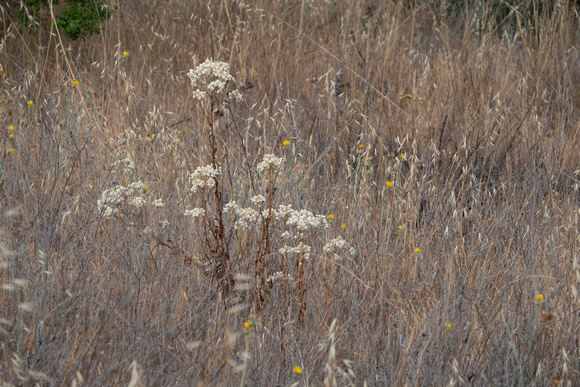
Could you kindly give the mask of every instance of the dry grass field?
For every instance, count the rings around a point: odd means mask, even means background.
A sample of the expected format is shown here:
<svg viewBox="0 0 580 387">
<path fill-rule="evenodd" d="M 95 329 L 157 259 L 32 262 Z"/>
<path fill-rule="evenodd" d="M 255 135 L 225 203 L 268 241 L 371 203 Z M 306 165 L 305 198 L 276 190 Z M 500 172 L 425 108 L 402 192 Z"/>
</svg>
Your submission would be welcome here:
<svg viewBox="0 0 580 387">
<path fill-rule="evenodd" d="M 117 7 L 102 34 L 71 42 L 49 20 L 34 32 L 18 25 L 18 6 L 0 5 L 0 285 L 0 385 L 81 386 L 430 386 L 459 385 L 580 386 L 580 250 L 580 17 L 577 3 L 555 2 L 550 10 L 533 0 L 504 3 L 505 15 L 479 1 L 392 2 L 388 1 L 262 0 L 109 0 Z"/>
</svg>

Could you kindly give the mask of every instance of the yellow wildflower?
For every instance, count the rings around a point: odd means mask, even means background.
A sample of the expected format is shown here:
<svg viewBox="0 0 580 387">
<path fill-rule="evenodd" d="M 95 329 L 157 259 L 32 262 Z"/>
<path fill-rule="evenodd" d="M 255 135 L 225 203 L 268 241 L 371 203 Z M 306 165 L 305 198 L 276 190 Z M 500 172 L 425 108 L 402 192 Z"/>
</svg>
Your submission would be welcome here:
<svg viewBox="0 0 580 387">
<path fill-rule="evenodd" d="M 406 158 L 406 154 L 405 153 L 401 153 L 400 157 L 402 158 Z"/>
<path fill-rule="evenodd" d="M 298 375 L 300 375 L 303 371 L 303 369 L 299 366 L 298 365 L 293 368 L 293 372 L 297 374 Z"/>
<path fill-rule="evenodd" d="M 129 55 L 128 51 L 123 51 L 123 55 L 125 56 L 129 56 Z"/>
<path fill-rule="evenodd" d="M 347 225 L 346 224 L 342 224 L 341 227 L 342 229 L 346 229 Z"/>
<path fill-rule="evenodd" d="M 328 214 L 328 219 L 331 220 L 335 219 L 334 218 L 334 217 L 331 213 L 329 216 Z"/>
<path fill-rule="evenodd" d="M 386 184 L 386 186 L 390 188 L 391 187 L 393 186 L 393 182 L 389 181 L 387 181 Z"/>
<path fill-rule="evenodd" d="M 290 141 L 286 140 L 284 141 L 283 142 L 284 147 L 285 146 L 289 146 L 290 145 Z"/>
<path fill-rule="evenodd" d="M 361 144 L 360 143 L 359 148 L 360 150 L 364 150 L 365 149 L 365 145 Z"/>
<path fill-rule="evenodd" d="M 420 251 L 420 248 L 416 247 L 418 248 L 414 248 L 416 249 L 414 250 L 416 253 L 420 253 L 421 249 Z"/>
<path fill-rule="evenodd" d="M 9 131 L 10 130 L 14 130 L 14 128 L 11 124 L 10 126 L 8 126 Z"/>
<path fill-rule="evenodd" d="M 31 100 L 30 100 L 26 103 L 31 106 L 33 105 L 33 101 Z"/>
<path fill-rule="evenodd" d="M 79 84 L 79 81 L 75 79 L 75 80 L 72 81 L 72 83 L 75 87 L 76 86 Z"/>
<path fill-rule="evenodd" d="M 544 299 L 543 295 L 542 294 L 538 294 L 536 298 L 538 302 L 539 303 L 543 303 Z"/>
</svg>

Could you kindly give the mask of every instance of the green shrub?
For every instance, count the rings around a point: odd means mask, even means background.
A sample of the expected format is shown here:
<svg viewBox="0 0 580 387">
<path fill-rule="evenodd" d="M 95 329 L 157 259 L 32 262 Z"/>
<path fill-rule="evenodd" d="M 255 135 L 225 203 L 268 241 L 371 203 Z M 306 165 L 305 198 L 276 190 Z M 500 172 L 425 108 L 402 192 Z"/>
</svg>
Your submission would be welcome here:
<svg viewBox="0 0 580 387">
<path fill-rule="evenodd" d="M 57 25 L 64 33 L 68 37 L 73 40 L 80 38 L 85 38 L 87 34 L 99 34 L 104 28 L 101 23 L 109 19 L 112 14 L 107 5 L 106 0 L 65 0 L 65 7 L 58 7 L 59 15 L 55 9 L 55 17 Z M 22 8 L 19 13 L 19 21 L 27 28 L 34 30 L 44 22 L 50 19 L 49 0 L 24 0 L 25 8 Z M 52 0 L 53 6 L 58 5 L 61 0 Z"/>
</svg>

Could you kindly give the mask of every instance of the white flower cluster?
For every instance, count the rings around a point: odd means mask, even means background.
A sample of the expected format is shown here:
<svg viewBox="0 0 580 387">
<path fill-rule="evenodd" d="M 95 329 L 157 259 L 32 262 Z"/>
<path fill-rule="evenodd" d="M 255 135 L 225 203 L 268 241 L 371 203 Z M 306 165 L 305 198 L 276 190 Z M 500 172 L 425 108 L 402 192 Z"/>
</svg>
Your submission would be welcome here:
<svg viewBox="0 0 580 387">
<path fill-rule="evenodd" d="M 108 219 L 118 213 L 119 207 L 123 204 L 125 204 L 136 209 L 140 209 L 145 204 L 145 200 L 143 196 L 144 192 L 144 184 L 140 181 L 138 182 L 133 182 L 126 186 L 118 185 L 112 188 L 106 190 L 102 193 L 101 197 L 97 202 L 97 209 L 101 215 Z"/>
<path fill-rule="evenodd" d="M 208 96 L 208 94 L 219 94 L 224 92 L 226 86 L 229 81 L 235 81 L 229 70 L 229 64 L 224 62 L 215 62 L 207 58 L 204 63 L 199 64 L 195 69 L 191 69 L 187 74 L 191 81 L 191 85 L 196 90 L 192 93 L 194 98 L 200 100 Z M 228 99 L 240 101 L 243 98 L 241 94 L 237 89 L 229 93 Z"/>
<path fill-rule="evenodd" d="M 340 237 L 333 239 L 326 244 L 323 248 L 323 252 L 333 254 L 333 258 L 337 261 L 341 260 L 341 257 L 337 254 L 342 251 L 348 251 L 352 257 L 355 253 L 354 248 L 350 247 L 348 243 Z"/>
<path fill-rule="evenodd" d="M 300 211 L 294 211 L 290 212 L 289 216 L 286 222 L 286 226 L 292 226 L 296 228 L 302 232 L 311 228 L 313 229 L 321 227 L 328 228 L 328 223 L 325 216 L 321 215 L 315 215 L 311 212 L 307 210 L 302 210 Z"/>
<path fill-rule="evenodd" d="M 152 202 L 153 206 L 160 208 L 160 207 L 164 207 L 166 205 L 162 202 L 164 201 L 160 198 Z"/>
<path fill-rule="evenodd" d="M 266 154 L 263 159 L 263 161 L 258 164 L 257 169 L 258 173 L 262 173 L 270 170 L 275 173 L 281 171 L 283 162 L 284 160 L 275 156 L 271 154 Z"/>
<path fill-rule="evenodd" d="M 233 90 L 233 91 L 229 93 L 228 97 L 230 101 L 234 101 L 241 102 L 243 99 L 243 97 L 241 93 L 237 90 Z"/>
<path fill-rule="evenodd" d="M 221 167 L 214 169 L 211 164 L 206 166 L 199 167 L 190 175 L 190 179 L 191 187 L 190 189 L 192 193 L 196 193 L 197 191 L 207 189 L 215 186 L 215 181 L 214 179 L 222 175 Z"/>
<path fill-rule="evenodd" d="M 231 213 L 237 217 L 234 227 L 239 232 L 246 230 L 250 225 L 258 220 L 259 213 L 253 208 L 240 208 L 234 200 L 224 206 L 224 213 Z"/>
<path fill-rule="evenodd" d="M 279 253 L 282 254 L 294 253 L 295 254 L 302 254 L 305 260 L 310 258 L 311 246 L 304 244 L 301 241 L 297 246 L 293 247 L 285 246 L 279 249 Z"/>
<path fill-rule="evenodd" d="M 294 279 L 291 275 L 287 274 L 282 273 L 284 272 L 279 271 L 268 277 L 266 281 L 269 282 L 273 283 L 275 282 L 287 280 L 289 281 L 293 281 Z"/>
<path fill-rule="evenodd" d="M 190 210 L 186 210 L 184 214 L 186 216 L 190 216 L 193 218 L 195 218 L 200 217 L 205 215 L 205 210 L 201 208 L 194 208 Z"/>
<path fill-rule="evenodd" d="M 113 168 L 118 165 L 122 165 L 124 173 L 130 174 L 135 170 L 135 166 L 132 160 L 128 158 L 124 158 L 126 159 L 121 159 L 116 161 L 110 166 L 113 167 Z"/>
<path fill-rule="evenodd" d="M 254 196 L 250 199 L 252 203 L 257 204 L 265 202 L 265 197 L 261 195 L 258 195 Z"/>
</svg>

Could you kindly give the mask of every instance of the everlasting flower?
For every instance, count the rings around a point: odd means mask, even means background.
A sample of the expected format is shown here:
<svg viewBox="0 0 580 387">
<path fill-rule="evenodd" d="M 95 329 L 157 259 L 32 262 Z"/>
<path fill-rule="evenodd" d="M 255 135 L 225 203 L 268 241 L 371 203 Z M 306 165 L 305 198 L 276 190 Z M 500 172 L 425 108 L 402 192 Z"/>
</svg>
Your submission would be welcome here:
<svg viewBox="0 0 580 387">
<path fill-rule="evenodd" d="M 421 249 L 420 251 L 420 248 L 416 247 L 418 248 L 414 248 L 416 249 L 414 250 L 416 253 L 420 253 Z"/>
<path fill-rule="evenodd" d="M 299 366 L 298 365 L 293 368 L 293 372 L 298 375 L 300 375 L 303 371 L 303 369 Z"/>
<path fill-rule="evenodd" d="M 284 147 L 285 146 L 289 146 L 290 145 L 290 141 L 286 140 L 283 142 Z"/>
<path fill-rule="evenodd" d="M 13 132 L 14 128 L 11 124 L 9 127 L 8 125 L 8 130 L 12 130 Z"/>
<path fill-rule="evenodd" d="M 275 156 L 271 154 L 266 154 L 263 159 L 263 161 L 258 164 L 257 169 L 258 173 L 262 173 L 262 172 L 270 170 L 273 172 L 280 172 L 283 163 L 283 159 Z"/>
<path fill-rule="evenodd" d="M 544 299 L 543 295 L 542 294 L 538 294 L 536 298 L 538 302 L 539 303 L 543 303 Z"/>
<path fill-rule="evenodd" d="M 400 157 L 402 158 L 406 158 L 406 154 L 405 153 L 401 153 Z"/>
<path fill-rule="evenodd" d="M 191 69 L 187 74 L 191 81 L 191 86 L 196 89 L 193 93 L 194 98 L 199 99 L 205 98 L 208 93 L 215 94 L 219 94 L 225 91 L 225 87 L 227 83 L 234 80 L 233 76 L 229 73 L 229 64 L 224 62 L 215 62 L 207 58 L 204 63 L 199 64 L 195 69 Z M 234 99 L 240 102 L 243 98 L 241 94 L 237 89 L 227 95 L 230 100 Z"/>
<path fill-rule="evenodd" d="M 128 51 L 123 51 L 123 56 L 128 57 L 126 56 L 130 56 L 129 55 Z"/>
<path fill-rule="evenodd" d="M 165 205 L 162 200 L 161 198 L 154 200 L 152 204 L 156 207 L 161 208 L 159 207 L 164 207 Z"/>
<path fill-rule="evenodd" d="M 15 151 L 11 148 L 9 148 L 9 152 L 12 153 Z"/>
<path fill-rule="evenodd" d="M 386 186 L 390 188 L 391 186 L 392 188 L 393 184 L 391 181 L 387 181 L 386 184 Z"/>
<path fill-rule="evenodd" d="M 267 278 L 266 282 L 270 282 L 272 283 L 286 280 L 291 281 L 295 280 L 294 279 L 290 274 L 286 275 L 282 272 L 279 271 L 279 272 L 274 273 L 274 274 Z"/>
<path fill-rule="evenodd" d="M 72 82 L 73 86 L 77 86 L 79 83 L 79 81 L 77 80 L 73 80 Z"/>
<path fill-rule="evenodd" d="M 26 103 L 31 106 L 33 105 L 33 101 L 31 100 L 30 100 Z"/>
<path fill-rule="evenodd" d="M 346 224 L 342 224 L 341 227 L 342 229 L 346 229 L 347 225 Z"/>
<path fill-rule="evenodd" d="M 398 227 L 400 230 L 404 228 L 402 227 L 404 226 L 400 225 Z"/>
<path fill-rule="evenodd" d="M 191 210 L 186 210 L 184 214 L 186 216 L 190 216 L 193 218 L 195 218 L 200 217 L 205 215 L 205 210 L 201 208 L 194 208 Z"/>
<path fill-rule="evenodd" d="M 333 220 L 334 218 L 335 217 L 331 214 L 332 215 L 328 215 L 328 220 Z"/>
<path fill-rule="evenodd" d="M 451 324 L 449 322 L 447 325 L 446 323 L 446 328 L 449 329 L 451 328 Z"/>
<path fill-rule="evenodd" d="M 249 199 L 253 202 L 251 203 L 258 204 L 264 202 L 265 202 L 266 199 L 261 195 L 257 195 Z"/>
<path fill-rule="evenodd" d="M 359 147 L 360 150 L 364 150 L 365 149 L 365 145 L 364 144 L 360 144 Z"/>
<path fill-rule="evenodd" d="M 206 165 L 208 166 L 199 167 L 190 175 L 191 191 L 193 193 L 215 186 L 215 181 L 214 179 L 222 175 L 221 168 L 214 169 L 212 165 Z"/>
</svg>

